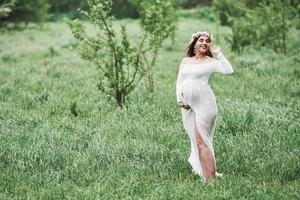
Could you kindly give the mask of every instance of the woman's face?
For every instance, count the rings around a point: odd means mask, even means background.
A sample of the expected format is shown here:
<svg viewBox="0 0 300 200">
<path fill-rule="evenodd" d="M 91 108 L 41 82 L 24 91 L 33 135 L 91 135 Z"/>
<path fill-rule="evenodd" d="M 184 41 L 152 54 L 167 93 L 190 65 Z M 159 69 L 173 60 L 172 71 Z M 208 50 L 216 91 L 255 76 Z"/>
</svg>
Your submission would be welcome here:
<svg viewBox="0 0 300 200">
<path fill-rule="evenodd" d="M 211 41 L 209 37 L 205 36 L 200 36 L 195 44 L 194 49 L 195 49 L 195 53 L 205 54 L 209 48 L 210 43 Z"/>
</svg>

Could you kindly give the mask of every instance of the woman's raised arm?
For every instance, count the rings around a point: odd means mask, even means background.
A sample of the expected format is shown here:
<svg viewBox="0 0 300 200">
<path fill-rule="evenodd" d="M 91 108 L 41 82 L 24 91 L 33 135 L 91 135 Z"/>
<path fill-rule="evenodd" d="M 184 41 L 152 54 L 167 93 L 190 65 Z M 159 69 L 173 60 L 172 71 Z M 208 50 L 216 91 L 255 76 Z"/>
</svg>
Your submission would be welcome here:
<svg viewBox="0 0 300 200">
<path fill-rule="evenodd" d="M 222 53 L 219 45 L 215 45 L 211 47 L 211 51 L 218 56 L 215 57 L 217 58 L 214 64 L 214 65 L 215 70 L 213 71 L 223 74 L 228 75 L 232 75 L 234 72 L 232 66 L 228 60 L 226 58 L 223 53 Z"/>
<path fill-rule="evenodd" d="M 216 72 L 227 75 L 232 75 L 234 72 L 231 64 L 230 63 L 223 54 L 223 53 L 219 52 L 221 53 L 217 54 L 217 58 L 215 66 L 216 69 L 215 70 Z"/>
</svg>

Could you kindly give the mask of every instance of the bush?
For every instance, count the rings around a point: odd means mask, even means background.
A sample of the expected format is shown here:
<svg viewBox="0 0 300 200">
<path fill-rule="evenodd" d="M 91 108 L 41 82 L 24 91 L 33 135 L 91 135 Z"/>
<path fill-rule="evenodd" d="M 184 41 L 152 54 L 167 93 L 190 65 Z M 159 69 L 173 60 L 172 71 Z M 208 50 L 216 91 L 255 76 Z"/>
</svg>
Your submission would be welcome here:
<svg viewBox="0 0 300 200">
<path fill-rule="evenodd" d="M 0 7 L 0 20 L 4 18 L 9 16 L 12 11 L 13 7 L 14 9 L 15 4 L 15 0 L 5 0 L 1 2 Z"/>
<path fill-rule="evenodd" d="M 270 48 L 277 52 L 283 53 L 287 53 L 287 40 L 288 32 L 292 24 L 293 18 L 295 12 L 294 8 L 290 4 L 285 1 L 281 0 L 268 0 L 263 3 L 261 3 L 256 7 L 252 10 L 248 9 L 244 17 L 231 17 L 230 19 L 232 26 L 233 37 L 232 40 L 232 46 L 233 50 L 239 50 L 245 46 L 253 44 L 258 45 L 265 46 Z"/>
<path fill-rule="evenodd" d="M 28 22 L 30 21 L 39 22 L 47 20 L 48 16 L 48 9 L 49 7 L 48 0 L 28 0 L 24 1 L 20 0 L 15 0 L 14 2 L 14 6 L 12 6 L 12 10 L 7 17 L 4 18 L 5 21 L 11 21 L 16 22 L 23 21 Z"/>
<path fill-rule="evenodd" d="M 54 16 L 58 14 L 62 14 L 72 18 L 80 17 L 81 16 L 78 12 L 77 9 L 80 8 L 84 10 L 85 10 L 89 7 L 88 6 L 86 1 L 78 0 L 59 0 L 61 1 L 55 0 L 49 0 L 49 2 L 50 6 L 49 11 L 54 15 L 50 18 L 54 19 Z"/>
<path fill-rule="evenodd" d="M 53 0 L 49 0 L 49 1 L 51 5 L 50 12 L 53 13 L 66 15 L 70 18 L 78 18 L 83 17 L 77 11 L 78 7 L 79 8 L 83 10 L 87 10 L 88 9 L 88 5 L 86 1 L 78 0 L 59 0 L 61 1 Z M 138 16 L 137 8 L 131 4 L 130 4 L 128 0 L 113 0 L 113 6 L 112 4 L 111 14 L 115 16 L 117 18 L 127 18 L 125 17 L 133 18 L 137 18 Z"/>
<path fill-rule="evenodd" d="M 125 24 L 121 25 L 121 35 L 119 36 L 113 27 L 115 19 L 111 14 L 112 4 L 112 0 L 88 0 L 89 12 L 82 11 L 97 28 L 99 33 L 94 37 L 89 37 L 85 32 L 83 24 L 77 19 L 69 22 L 73 34 L 76 39 L 80 41 L 79 51 L 82 58 L 94 63 L 98 68 L 100 72 L 100 80 L 97 88 L 103 93 L 115 99 L 118 106 L 122 107 L 125 103 L 125 99 L 136 87 L 145 74 L 149 72 L 155 64 L 157 59 L 158 51 L 162 44 L 163 40 L 167 38 L 170 32 L 170 28 L 174 28 L 174 18 L 169 17 L 168 4 L 164 2 L 156 0 L 151 6 L 147 6 L 147 10 L 142 10 L 142 26 L 144 30 L 140 41 L 135 41 L 134 45 L 129 41 Z M 146 8 L 146 2 L 141 4 L 141 8 Z"/>
<path fill-rule="evenodd" d="M 0 27 L 7 29 L 14 29 L 23 28 L 27 26 L 28 22 L 40 22 L 44 21 L 48 19 L 48 9 L 49 7 L 48 0 L 29 0 L 25 2 L 26 1 L 18 0 L 4 0 L 0 2 Z"/>
<path fill-rule="evenodd" d="M 149 39 L 149 43 L 152 48 L 149 49 L 152 55 L 146 56 L 150 59 L 146 67 L 146 87 L 149 92 L 154 92 L 154 71 L 153 69 L 156 64 L 157 60 L 158 51 L 162 44 L 165 39 L 171 35 L 174 43 L 175 27 L 178 16 L 174 8 L 178 5 L 176 0 L 167 0 L 163 1 L 157 0 L 131 0 L 129 1 L 138 7 L 140 12 L 141 18 L 141 24 L 145 31 L 151 34 L 151 36 Z"/>
<path fill-rule="evenodd" d="M 131 18 L 135 18 L 139 17 L 138 11 L 136 7 L 130 3 L 130 0 L 115 0 L 113 1 L 112 14 L 117 18 L 124 18 L 128 17 Z"/>
<path fill-rule="evenodd" d="M 212 1 L 213 0 L 177 0 L 183 8 L 193 8 L 200 5 L 210 5 Z"/>
<path fill-rule="evenodd" d="M 179 12 L 179 16 L 187 18 L 194 18 L 203 20 L 204 19 L 210 21 L 215 21 L 216 18 L 215 13 L 212 7 L 204 6 L 202 7 L 198 7 L 194 9 L 190 9 L 180 10 Z"/>
<path fill-rule="evenodd" d="M 246 8 L 246 6 L 244 0 L 240 1 L 230 0 L 214 0 L 213 2 L 213 6 L 217 12 L 218 13 L 221 25 L 230 25 L 229 17 L 240 17 L 244 15 Z"/>
</svg>

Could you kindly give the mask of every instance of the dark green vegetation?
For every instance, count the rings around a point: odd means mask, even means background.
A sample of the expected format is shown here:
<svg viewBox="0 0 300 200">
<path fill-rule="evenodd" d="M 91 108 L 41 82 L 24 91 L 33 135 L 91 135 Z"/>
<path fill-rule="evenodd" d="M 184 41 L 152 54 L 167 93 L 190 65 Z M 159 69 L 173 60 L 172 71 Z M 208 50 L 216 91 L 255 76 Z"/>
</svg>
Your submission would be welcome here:
<svg viewBox="0 0 300 200">
<path fill-rule="evenodd" d="M 214 141 L 218 170 L 224 174 L 224 179 L 207 184 L 201 183 L 198 177 L 193 175 L 187 161 L 190 148 L 190 142 L 182 126 L 180 112 L 176 106 L 175 91 L 175 83 L 179 64 L 184 55 L 184 49 L 192 33 L 202 29 L 214 33 L 216 25 L 195 19 L 180 19 L 174 43 L 169 40 L 164 43 L 159 58 L 155 76 L 156 90 L 153 94 L 148 95 L 143 85 L 134 90 L 123 109 L 117 108 L 113 101 L 107 101 L 98 91 L 95 84 L 98 77 L 96 67 L 80 59 L 74 49 L 76 44 L 68 27 L 62 23 L 46 23 L 43 29 L 30 28 L 19 32 L 1 32 L 0 40 L 0 199 L 299 199 L 300 175 L 299 149 L 300 145 L 299 130 L 300 95 L 299 86 L 300 73 L 299 56 L 291 54 L 282 55 L 263 48 L 247 48 L 239 54 L 232 52 L 224 37 L 232 33 L 225 27 L 220 28 L 222 50 L 234 67 L 235 73 L 232 77 L 214 75 L 210 83 L 217 98 L 219 113 Z M 140 30 L 137 20 L 128 20 L 129 38 L 133 41 Z M 289 42 L 299 42 L 299 31 L 293 30 Z M 92 27 L 88 26 L 89 30 L 93 31 Z"/>
<path fill-rule="evenodd" d="M 218 17 L 222 25 L 229 25 L 232 29 L 233 35 L 231 39 L 232 49 L 236 51 L 243 49 L 243 47 L 253 44 L 259 46 L 264 46 L 274 50 L 276 52 L 287 54 L 287 47 L 289 31 L 294 27 L 299 28 L 300 24 L 299 22 L 300 4 L 293 0 L 264 0 L 260 1 L 244 0 L 239 1 L 231 0 L 214 0 L 213 6 L 216 10 L 219 17 Z M 289 48 L 290 50 L 294 50 L 293 48 Z"/>
<path fill-rule="evenodd" d="M 7 24 L 8 20 L 10 22 L 26 22 L 35 21 L 33 22 L 45 21 L 48 17 L 48 9 L 50 6 L 48 2 L 48 0 L 25 0 L 27 1 L 19 0 L 1 0 L 0 3 L 0 27 L 2 28 L 3 25 Z"/>
<path fill-rule="evenodd" d="M 88 10 L 88 4 L 86 0 L 23 0 L 0 0 L 0 25 L 6 25 L 6 23 L 2 23 L 2 21 L 7 22 L 18 22 L 22 21 L 27 22 L 36 21 L 34 22 L 49 20 L 58 20 L 65 16 L 72 18 L 82 17 L 77 11 L 78 7 L 84 10 Z M 137 4 L 140 4 L 142 2 L 152 2 L 147 0 L 113 0 L 112 11 L 111 13 L 118 18 L 138 18 L 140 15 L 139 10 Z M 207 5 L 211 4 L 212 0 L 165 0 L 162 2 L 172 2 L 172 4 L 176 4 L 177 6 L 187 8 L 192 8 L 201 5 Z"/>
</svg>

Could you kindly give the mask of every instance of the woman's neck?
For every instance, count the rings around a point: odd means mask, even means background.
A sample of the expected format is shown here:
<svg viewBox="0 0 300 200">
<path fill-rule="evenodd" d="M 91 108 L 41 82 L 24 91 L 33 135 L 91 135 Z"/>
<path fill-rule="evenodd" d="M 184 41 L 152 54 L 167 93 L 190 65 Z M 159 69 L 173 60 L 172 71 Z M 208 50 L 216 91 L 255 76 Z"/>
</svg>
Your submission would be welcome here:
<svg viewBox="0 0 300 200">
<path fill-rule="evenodd" d="M 206 54 L 199 54 L 199 53 L 195 55 L 195 58 L 199 60 L 205 58 L 206 56 Z"/>
</svg>

